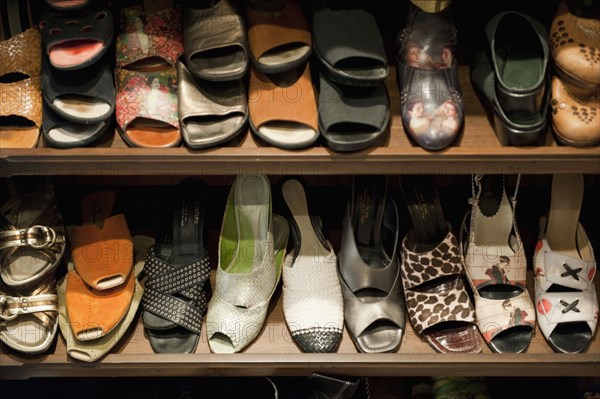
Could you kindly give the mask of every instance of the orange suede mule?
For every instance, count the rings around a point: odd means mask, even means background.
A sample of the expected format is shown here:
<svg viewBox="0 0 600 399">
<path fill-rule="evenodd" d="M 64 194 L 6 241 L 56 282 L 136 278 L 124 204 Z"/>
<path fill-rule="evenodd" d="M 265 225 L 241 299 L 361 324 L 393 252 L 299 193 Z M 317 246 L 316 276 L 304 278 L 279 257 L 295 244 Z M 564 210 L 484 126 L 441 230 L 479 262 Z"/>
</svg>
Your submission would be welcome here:
<svg viewBox="0 0 600 399">
<path fill-rule="evenodd" d="M 98 290 L 110 289 L 125 283 L 131 273 L 133 264 L 133 246 L 132 239 L 124 214 L 111 215 L 115 199 L 114 191 L 100 191 L 85 196 L 81 202 L 82 214 L 81 225 L 73 228 L 71 232 L 70 239 L 72 246 L 72 253 L 75 269 L 83 281 L 92 288 Z"/>
</svg>

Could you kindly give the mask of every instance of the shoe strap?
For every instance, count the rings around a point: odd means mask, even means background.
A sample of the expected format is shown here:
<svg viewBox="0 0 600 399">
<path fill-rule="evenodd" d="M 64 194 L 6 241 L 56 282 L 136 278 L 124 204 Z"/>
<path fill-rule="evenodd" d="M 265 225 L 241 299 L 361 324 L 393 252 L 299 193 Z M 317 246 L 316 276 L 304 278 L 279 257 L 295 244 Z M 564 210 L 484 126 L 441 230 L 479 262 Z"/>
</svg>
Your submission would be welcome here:
<svg viewBox="0 0 600 399">
<path fill-rule="evenodd" d="M 208 256 L 200 258 L 185 266 L 176 268 L 157 257 L 157 246 L 150 247 L 146 257 L 144 271 L 150 277 L 145 285 L 147 289 L 153 290 L 168 295 L 178 293 L 190 299 L 195 300 L 199 299 L 203 291 L 202 287 L 204 283 L 208 281 L 210 277 L 210 264 Z"/>
<path fill-rule="evenodd" d="M 28 228 L 0 231 L 0 250 L 19 247 L 30 247 L 34 249 L 43 249 L 50 248 L 57 244 L 61 244 L 65 242 L 65 238 L 63 234 L 54 230 L 52 227 L 40 225 L 35 225 Z"/>
<path fill-rule="evenodd" d="M 4 290 L 0 292 L 0 326 L 1 326 L 21 315 L 28 314 L 38 319 L 44 327 L 51 331 L 56 322 L 58 315 L 58 297 L 56 294 L 56 286 L 54 276 L 45 279 L 34 289 L 23 295 L 16 291 L 12 290 L 8 287 Z"/>
<path fill-rule="evenodd" d="M 548 251 L 544 253 L 544 271 L 545 278 L 548 282 L 559 285 L 576 289 L 583 290 L 589 289 L 592 284 L 596 269 L 596 261 L 587 261 L 564 255 L 557 252 Z"/>
<path fill-rule="evenodd" d="M 580 322 L 586 322 L 597 323 L 595 316 L 598 311 L 598 300 L 595 292 L 546 292 L 539 295 L 536 299 L 539 318 L 544 318 L 547 323 L 551 325 L 555 325 L 559 323 Z"/>
<path fill-rule="evenodd" d="M 201 292 L 196 304 L 191 304 L 171 295 L 163 293 L 153 289 L 146 288 L 142 300 L 142 305 L 143 309 L 172 322 L 200 336 L 203 317 L 207 310 L 208 306 L 208 299 L 205 291 Z"/>
<path fill-rule="evenodd" d="M 478 202 L 482 191 L 482 186 L 481 181 L 484 175 L 480 174 L 472 175 L 472 196 L 468 203 L 472 205 L 474 202 Z M 514 190 L 513 195 L 509 199 L 513 206 L 513 210 L 516 205 L 518 191 L 520 184 L 521 174 L 517 174 L 517 179 Z"/>
<path fill-rule="evenodd" d="M 43 294 L 39 295 L 25 296 L 20 297 L 0 295 L 0 318 L 4 320 L 11 320 L 21 315 L 49 311 L 58 311 L 58 296 L 54 294 Z"/>
</svg>

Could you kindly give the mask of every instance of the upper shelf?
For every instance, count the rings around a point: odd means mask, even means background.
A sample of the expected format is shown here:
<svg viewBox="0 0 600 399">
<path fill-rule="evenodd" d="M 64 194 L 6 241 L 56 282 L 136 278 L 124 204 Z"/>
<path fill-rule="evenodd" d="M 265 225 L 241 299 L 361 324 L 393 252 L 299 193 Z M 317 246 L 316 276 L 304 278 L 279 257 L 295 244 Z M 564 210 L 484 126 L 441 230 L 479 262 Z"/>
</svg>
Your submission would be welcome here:
<svg viewBox="0 0 600 399">
<path fill-rule="evenodd" d="M 460 66 L 460 74 L 465 106 L 464 132 L 454 145 L 441 151 L 433 152 L 422 149 L 409 141 L 403 129 L 400 115 L 399 94 L 393 67 L 386 83 L 390 97 L 391 117 L 389 132 L 376 147 L 355 153 L 337 153 L 325 147 L 316 147 L 300 150 L 285 150 L 260 144 L 249 131 L 236 142 L 221 147 L 203 150 L 192 150 L 184 147 L 163 149 L 128 148 L 117 134 L 113 134 L 95 147 L 71 149 L 44 148 L 44 142 L 36 149 L 0 149 L 0 177 L 19 175 L 225 175 L 252 174 L 279 175 L 301 174 L 306 175 L 363 174 L 462 174 L 485 173 L 528 174 L 569 173 L 600 174 L 600 147 L 577 148 L 557 145 L 549 131 L 546 146 L 528 147 L 505 147 L 501 146 L 470 83 L 468 67 Z"/>
</svg>

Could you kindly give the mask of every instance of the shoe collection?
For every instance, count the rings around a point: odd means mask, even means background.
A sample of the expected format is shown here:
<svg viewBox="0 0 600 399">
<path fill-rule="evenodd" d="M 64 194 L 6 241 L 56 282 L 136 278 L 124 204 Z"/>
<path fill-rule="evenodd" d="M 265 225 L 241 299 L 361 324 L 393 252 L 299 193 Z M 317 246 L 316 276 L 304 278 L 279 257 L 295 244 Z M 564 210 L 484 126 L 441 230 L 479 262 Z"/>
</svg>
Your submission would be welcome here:
<svg viewBox="0 0 600 399">
<path fill-rule="evenodd" d="M 11 0 L 9 6 L 0 8 L 7 26 L 2 26 L 0 88 L 5 93 L 0 100 L 0 141 L 3 148 L 35 148 L 42 132 L 46 144 L 65 149 L 93 145 L 114 126 L 128 146 L 163 148 L 183 145 L 196 150 L 230 143 L 249 128 L 260 143 L 286 149 L 307 148 L 321 139 L 326 146 L 337 152 L 357 151 L 376 146 L 389 131 L 390 103 L 385 83 L 390 68 L 382 35 L 374 14 L 350 1 L 316 0 L 305 3 L 295 0 L 217 0 L 175 3 L 162 10 L 149 0 L 129 7 L 111 7 L 100 1 L 43 2 L 33 17 L 30 9 Z M 599 115 L 600 57 L 598 2 L 561 0 L 549 30 L 539 21 L 518 11 L 505 11 L 492 17 L 485 26 L 486 48 L 473 58 L 470 78 L 502 145 L 543 145 L 550 125 L 559 144 L 588 147 L 600 143 Z M 396 77 L 400 95 L 400 115 L 405 131 L 412 142 L 432 152 L 456 144 L 464 126 L 464 102 L 458 76 L 458 31 L 453 21 L 450 1 L 422 2 L 410 1 L 406 25 L 400 29 L 395 50 Z M 35 17 L 36 26 L 26 29 L 20 24 Z"/>
<path fill-rule="evenodd" d="M 81 197 L 81 222 L 64 228 L 50 178 L 9 178 L 10 199 L 2 206 L 0 241 L 0 340 L 15 350 L 32 355 L 47 351 L 60 327 L 70 357 L 92 363 L 107 354 L 126 333 L 140 307 L 146 336 L 154 353 L 195 353 L 205 324 L 206 342 L 213 353 L 239 353 L 250 347 L 263 330 L 272 300 L 282 278 L 283 314 L 292 339 L 302 352 L 330 353 L 338 350 L 345 327 L 357 350 L 366 353 L 396 352 L 402 344 L 408 318 L 416 335 L 439 353 L 481 353 L 483 341 L 497 353 L 523 353 L 528 349 L 537 323 L 549 346 L 559 353 L 584 353 L 597 328 L 598 298 L 595 287 L 596 264 L 592 245 L 579 219 L 584 192 L 583 175 L 553 175 L 549 213 L 541 218 L 539 237 L 533 256 L 535 301 L 527 288 L 527 261 L 515 216 L 519 178 L 510 196 L 504 175 L 473 175 L 471 204 L 458 235 L 445 218 L 436 187 L 429 176 L 401 176 L 399 184 L 413 229 L 401 228 L 397 202 L 388 189 L 388 176 L 355 176 L 343 219 L 340 248 L 337 254 L 324 232 L 322 218 L 311 212 L 310 187 L 299 177 L 283 177 L 273 189 L 267 175 L 238 175 L 229 191 L 220 230 L 216 266 L 211 262 L 206 244 L 205 222 L 211 189 L 197 177 L 181 180 L 157 230 L 156 238 L 131 235 L 124 213 L 113 214 L 116 198 L 114 191 L 98 191 Z M 63 259 L 68 268 L 57 283 L 55 271 Z"/>
</svg>

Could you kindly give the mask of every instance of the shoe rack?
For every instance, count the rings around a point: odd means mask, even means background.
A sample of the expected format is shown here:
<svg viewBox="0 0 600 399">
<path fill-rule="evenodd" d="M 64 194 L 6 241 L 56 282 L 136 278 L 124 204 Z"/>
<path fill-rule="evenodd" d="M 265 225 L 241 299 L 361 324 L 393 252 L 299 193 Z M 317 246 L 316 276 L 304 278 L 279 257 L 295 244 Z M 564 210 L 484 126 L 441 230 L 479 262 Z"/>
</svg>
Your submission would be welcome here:
<svg viewBox="0 0 600 399">
<path fill-rule="evenodd" d="M 151 230 L 148 216 L 159 210 L 153 203 L 153 192 L 146 187 L 162 187 L 164 196 L 168 195 L 168 187 L 187 176 L 200 176 L 220 190 L 216 198 L 224 201 L 228 186 L 237 174 L 265 174 L 275 179 L 285 175 L 303 175 L 320 188 L 324 201 L 317 206 L 342 222 L 339 202 L 326 200 L 328 193 L 343 201 L 336 189 L 349 187 L 351 174 L 425 174 L 436 175 L 446 191 L 459 190 L 467 195 L 470 191 L 469 176 L 476 173 L 526 174 L 520 196 L 522 215 L 542 213 L 539 190 L 548 190 L 548 175 L 556 173 L 582 173 L 586 175 L 586 207 L 584 214 L 589 216 L 586 226 L 592 226 L 592 204 L 599 199 L 600 151 L 599 147 L 579 148 L 558 145 L 549 131 L 544 147 L 505 147 L 501 146 L 471 85 L 467 63 L 460 66 L 460 76 L 465 104 L 464 132 L 453 146 L 438 152 L 430 152 L 411 143 L 404 132 L 400 115 L 399 95 L 392 58 L 386 84 L 390 98 L 391 116 L 389 132 L 376 147 L 356 153 L 335 153 L 324 146 L 292 151 L 261 145 L 249 131 L 239 141 L 223 147 L 201 150 L 182 148 L 157 149 L 129 148 L 116 133 L 94 147 L 64 150 L 45 147 L 42 142 L 36 149 L 0 149 L 0 180 L 15 175 L 48 175 L 53 177 L 66 209 L 77 204 L 75 192 L 89 186 L 118 186 L 126 203 L 134 209 L 147 202 L 131 223 L 140 234 Z M 446 375 L 450 376 L 547 377 L 597 377 L 600 373 L 600 339 L 598 331 L 585 354 L 556 354 L 545 341 L 538 328 L 526 354 L 494 354 L 486 346 L 480 354 L 438 354 L 416 336 L 408 321 L 404 339 L 398 352 L 383 354 L 358 354 L 346 331 L 337 354 L 302 354 L 292 341 L 286 328 L 281 297 L 277 292 L 265 326 L 256 341 L 242 353 L 223 355 L 209 353 L 204 324 L 197 352 L 189 355 L 153 354 L 138 316 L 128 335 L 108 355 L 96 363 L 82 363 L 69 358 L 61 335 L 46 354 L 32 357 L 18 354 L 0 345 L 0 379 L 23 379 L 33 377 L 60 377 L 269 376 L 306 376 L 313 372 L 382 377 Z M 209 249 L 215 262 L 219 220 L 222 215 L 215 211 L 209 241 L 213 243 Z M 332 229 L 334 247 L 338 247 L 340 229 Z M 456 0 L 463 12 L 473 2 Z M 541 0 L 536 5 L 547 12 L 551 7 Z M 535 230 L 537 221 L 530 215 L 528 226 Z M 600 234 L 594 234 L 597 255 Z M 463 213 L 455 217 L 459 224 Z M 465 25 L 469 19 L 461 17 Z"/>
</svg>

